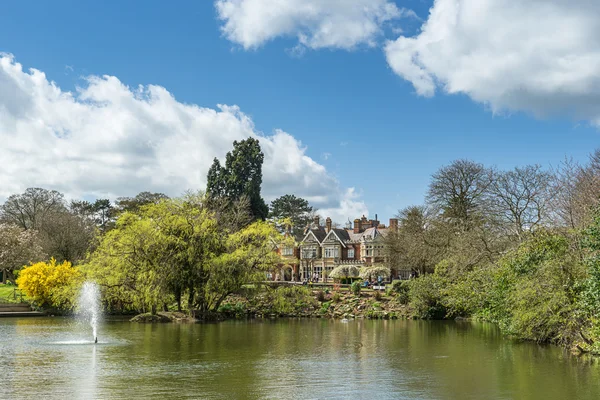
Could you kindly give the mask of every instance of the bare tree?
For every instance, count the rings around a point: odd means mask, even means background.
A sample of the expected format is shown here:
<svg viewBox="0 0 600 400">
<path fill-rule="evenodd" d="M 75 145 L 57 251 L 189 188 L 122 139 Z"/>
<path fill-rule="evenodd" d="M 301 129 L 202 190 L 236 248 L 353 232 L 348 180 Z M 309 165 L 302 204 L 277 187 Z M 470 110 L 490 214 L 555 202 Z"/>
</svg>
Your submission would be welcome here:
<svg viewBox="0 0 600 400">
<path fill-rule="evenodd" d="M 38 188 L 28 188 L 24 193 L 10 196 L 0 210 L 0 218 L 5 222 L 13 223 L 25 229 L 40 229 L 46 216 L 52 213 L 66 210 L 64 199 L 63 195 L 57 191 Z"/>
<path fill-rule="evenodd" d="M 497 173 L 490 186 L 489 196 L 491 208 L 498 219 L 508 230 L 510 236 L 515 236 L 520 240 L 525 232 L 534 230 L 539 226 L 550 222 L 551 204 L 554 193 L 552 185 L 552 175 L 544 170 L 538 165 L 529 165 L 524 167 L 517 167 L 511 171 Z"/>
<path fill-rule="evenodd" d="M 96 227 L 93 221 L 67 211 L 60 211 L 49 214 L 45 216 L 44 223 L 39 233 L 44 251 L 50 256 L 55 258 L 59 262 L 64 260 L 76 263 L 84 259 L 87 254 L 95 245 L 96 233 Z"/>
<path fill-rule="evenodd" d="M 442 168 L 432 176 L 428 194 L 428 202 L 434 210 L 450 221 L 455 222 L 462 227 L 467 229 L 476 216 L 484 214 L 486 210 L 486 194 L 492 180 L 493 172 L 482 165 L 469 160 L 457 160 L 449 165 Z"/>
</svg>

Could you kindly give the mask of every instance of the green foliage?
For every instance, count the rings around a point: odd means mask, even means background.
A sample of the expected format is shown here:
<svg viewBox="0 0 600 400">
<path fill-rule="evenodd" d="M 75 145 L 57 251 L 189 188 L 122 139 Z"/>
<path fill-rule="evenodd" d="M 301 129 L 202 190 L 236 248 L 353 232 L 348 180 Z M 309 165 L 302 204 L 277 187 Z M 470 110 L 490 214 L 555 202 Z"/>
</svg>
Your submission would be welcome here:
<svg viewBox="0 0 600 400">
<path fill-rule="evenodd" d="M 220 305 L 217 311 L 222 314 L 232 316 L 238 318 L 242 317 L 247 314 L 247 310 L 245 306 L 242 302 L 236 302 L 235 304 L 227 303 Z"/>
<path fill-rule="evenodd" d="M 100 246 L 92 255 L 86 268 L 92 277 L 104 288 L 103 293 L 106 301 L 116 307 L 155 311 L 162 304 L 175 301 L 181 309 L 182 296 L 187 296 L 187 309 L 208 313 L 216 311 L 227 295 L 240 289 L 244 284 L 257 278 L 260 272 L 274 268 L 279 262 L 279 256 L 272 251 L 272 237 L 278 234 L 271 224 L 257 222 L 239 231 L 230 234 L 219 225 L 212 212 L 205 207 L 204 196 L 189 194 L 182 199 L 173 199 L 143 206 L 137 214 L 126 212 L 120 216 L 114 229 L 105 235 Z"/>
<path fill-rule="evenodd" d="M 508 253 L 498 263 L 498 269 L 492 273 L 471 278 L 483 281 L 483 291 L 472 295 L 472 299 L 464 309 L 473 312 L 478 308 L 481 315 L 499 324 L 504 333 L 509 334 L 518 338 L 542 342 L 547 341 L 558 343 L 571 343 L 579 337 L 579 333 L 584 327 L 585 321 L 580 318 L 579 305 L 581 300 L 582 284 L 587 274 L 576 252 L 572 251 L 568 236 L 539 230 L 515 250 Z"/>
<path fill-rule="evenodd" d="M 320 313 L 322 314 L 326 314 L 328 311 L 331 305 L 331 301 L 327 301 L 329 302 L 324 302 L 321 304 Z"/>
<path fill-rule="evenodd" d="M 380 291 L 378 290 L 376 291 L 375 291 L 374 295 L 374 299 L 377 301 L 381 301 L 383 296 L 382 295 Z"/>
<path fill-rule="evenodd" d="M 333 302 L 338 303 L 341 301 L 341 297 L 340 293 L 336 291 L 336 292 L 333 293 L 332 300 Z"/>
<path fill-rule="evenodd" d="M 409 303 L 416 317 L 424 319 L 443 319 L 446 315 L 446 308 L 444 304 L 444 290 L 448 283 L 447 279 L 434 274 L 428 274 L 409 281 Z"/>
<path fill-rule="evenodd" d="M 291 225 L 293 233 L 296 235 L 301 235 L 304 229 L 311 221 L 314 208 L 310 206 L 308 201 L 302 198 L 297 197 L 293 195 L 286 194 L 272 201 L 270 206 L 269 217 L 270 218 L 277 221 L 284 220 L 288 220 Z"/>
<path fill-rule="evenodd" d="M 392 291 L 396 293 L 396 298 L 399 303 L 404 305 L 408 304 L 409 300 L 409 289 L 410 291 L 409 281 L 396 280 L 392 282 Z"/>
<path fill-rule="evenodd" d="M 314 298 L 311 291 L 307 287 L 293 286 L 289 287 L 281 287 L 271 291 L 268 297 L 269 300 L 272 305 L 272 311 L 281 315 L 286 315 L 298 313 L 309 307 L 314 307 L 318 304 Z"/>
<path fill-rule="evenodd" d="M 225 167 L 221 166 L 219 161 L 215 158 L 213 164 L 208 171 L 207 182 L 207 193 L 210 198 L 227 198 L 232 200 L 247 196 L 250 202 L 251 213 L 255 219 L 266 219 L 268 215 L 268 207 L 261 196 L 262 172 L 262 166 L 264 159 L 264 155 L 261 150 L 258 140 L 251 138 L 233 142 L 233 150 L 227 153 Z"/>
<path fill-rule="evenodd" d="M 356 280 L 358 281 L 354 281 L 351 285 L 351 289 L 352 293 L 356 296 L 360 296 L 362 283 L 360 280 Z"/>
</svg>

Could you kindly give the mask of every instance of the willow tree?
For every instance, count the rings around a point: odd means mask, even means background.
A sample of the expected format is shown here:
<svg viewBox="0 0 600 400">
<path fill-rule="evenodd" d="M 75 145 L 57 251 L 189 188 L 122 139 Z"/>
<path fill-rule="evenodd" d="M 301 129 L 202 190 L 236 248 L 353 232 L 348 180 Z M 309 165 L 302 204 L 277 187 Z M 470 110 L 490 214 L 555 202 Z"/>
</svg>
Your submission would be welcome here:
<svg viewBox="0 0 600 400">
<path fill-rule="evenodd" d="M 258 272 L 271 268 L 279 262 L 279 258 L 273 251 L 273 236 L 277 234 L 273 225 L 262 222 L 257 222 L 237 232 L 230 234 L 218 222 L 214 215 L 205 205 L 205 197 L 191 194 L 181 199 L 172 199 L 145 206 L 136 214 L 126 212 L 117 221 L 116 228 L 108 233 L 92 257 L 88 267 L 92 275 L 105 290 L 108 299 L 131 305 L 138 309 L 156 311 L 157 307 L 175 300 L 180 311 L 182 296 L 187 296 L 188 311 L 197 310 L 203 314 L 215 311 L 226 296 L 253 279 Z"/>
</svg>

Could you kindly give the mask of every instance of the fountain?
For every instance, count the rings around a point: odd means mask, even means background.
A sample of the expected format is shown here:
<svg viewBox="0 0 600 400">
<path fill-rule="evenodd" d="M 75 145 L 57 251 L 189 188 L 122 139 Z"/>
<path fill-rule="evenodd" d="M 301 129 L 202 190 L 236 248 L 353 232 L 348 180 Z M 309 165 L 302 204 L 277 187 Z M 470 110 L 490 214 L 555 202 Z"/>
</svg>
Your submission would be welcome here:
<svg viewBox="0 0 600 400">
<path fill-rule="evenodd" d="M 85 282 L 82 288 L 79 299 L 79 318 L 89 323 L 92 329 L 92 332 L 94 343 L 98 343 L 97 331 L 100 314 L 100 294 L 98 286 L 92 282 Z"/>
</svg>

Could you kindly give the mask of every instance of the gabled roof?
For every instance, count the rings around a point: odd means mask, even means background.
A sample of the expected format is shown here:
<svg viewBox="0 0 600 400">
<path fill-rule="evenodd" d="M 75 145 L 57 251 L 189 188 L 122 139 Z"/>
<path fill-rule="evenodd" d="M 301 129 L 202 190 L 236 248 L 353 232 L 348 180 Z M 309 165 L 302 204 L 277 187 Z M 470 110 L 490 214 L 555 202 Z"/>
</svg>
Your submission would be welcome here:
<svg viewBox="0 0 600 400">
<path fill-rule="evenodd" d="M 302 242 L 304 242 L 309 235 L 313 235 L 319 244 L 323 242 L 323 241 L 327 235 L 325 228 L 321 227 L 318 228 L 315 228 L 309 229 L 304 237 L 303 236 Z"/>
<path fill-rule="evenodd" d="M 330 231 L 326 236 L 323 241 L 324 241 L 330 236 L 335 236 L 340 243 L 346 248 L 346 244 L 350 239 L 348 232 L 344 229 L 335 228 L 330 230 Z"/>
</svg>

